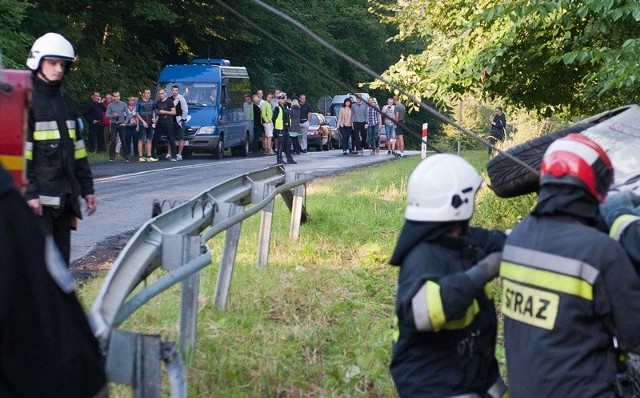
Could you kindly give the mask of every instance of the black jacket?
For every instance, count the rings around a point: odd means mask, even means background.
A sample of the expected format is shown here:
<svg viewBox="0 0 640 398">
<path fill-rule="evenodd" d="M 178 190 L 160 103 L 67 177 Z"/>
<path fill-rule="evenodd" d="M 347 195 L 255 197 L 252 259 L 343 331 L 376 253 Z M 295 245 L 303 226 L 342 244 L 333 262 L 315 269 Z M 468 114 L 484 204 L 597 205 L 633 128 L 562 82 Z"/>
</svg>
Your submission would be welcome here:
<svg viewBox="0 0 640 398">
<path fill-rule="evenodd" d="M 27 200 L 39 198 L 43 206 L 71 206 L 75 216 L 82 218 L 78 197 L 94 193 L 92 174 L 86 155 L 87 153 L 81 136 L 76 129 L 78 115 L 73 99 L 60 87 L 60 82 L 46 83 L 34 75 L 32 105 L 29 111 L 29 122 L 25 154 L 27 162 L 26 172 L 28 183 L 25 195 Z"/>
<path fill-rule="evenodd" d="M 102 121 L 102 115 L 103 109 L 100 103 L 98 103 L 92 100 L 90 100 L 85 103 L 83 110 L 83 116 L 88 124 L 92 124 L 94 120 L 95 120 L 101 123 Z"/>
<path fill-rule="evenodd" d="M 533 213 L 513 229 L 506 242 L 500 272 L 503 279 L 502 311 L 504 316 L 505 344 L 510 391 L 514 397 L 615 397 L 614 386 L 617 369 L 617 354 L 613 342 L 614 335 L 621 350 L 637 350 L 640 342 L 640 280 L 622 247 L 598 228 L 597 202 L 579 188 L 546 186 L 541 188 L 537 206 Z"/>
<path fill-rule="evenodd" d="M 106 382 L 102 358 L 98 344 L 89 327 L 85 314 L 72 289 L 72 280 L 51 237 L 47 237 L 41 228 L 40 223 L 19 193 L 11 185 L 9 174 L 0 168 L 0 285 L 0 397 L 56 397 L 85 398 L 96 394 Z"/>
<path fill-rule="evenodd" d="M 451 224 L 439 223 L 418 223 L 407 221 L 392 259 L 391 264 L 401 264 L 397 287 L 396 310 L 399 332 L 398 340 L 394 345 L 390 369 L 396 387 L 401 397 L 445 397 L 474 392 L 480 394 L 486 393 L 494 383 L 500 382 L 498 367 L 494 354 L 497 323 L 493 301 L 484 286 L 478 286 L 464 272 L 488 253 L 501 250 L 505 237 L 503 233 L 473 228 L 469 229 L 465 236 L 456 238 L 443 235 Z M 435 331 L 418 331 L 414 317 L 413 298 L 428 283 L 439 288 L 438 300 L 428 301 L 429 306 L 438 302 L 429 312 L 438 312 L 444 322 Z"/>
<path fill-rule="evenodd" d="M 499 140 L 503 140 L 505 138 L 506 120 L 506 116 L 503 114 L 500 115 L 495 115 L 493 118 L 493 123 L 495 123 L 491 125 L 491 136 L 492 136 Z"/>
</svg>

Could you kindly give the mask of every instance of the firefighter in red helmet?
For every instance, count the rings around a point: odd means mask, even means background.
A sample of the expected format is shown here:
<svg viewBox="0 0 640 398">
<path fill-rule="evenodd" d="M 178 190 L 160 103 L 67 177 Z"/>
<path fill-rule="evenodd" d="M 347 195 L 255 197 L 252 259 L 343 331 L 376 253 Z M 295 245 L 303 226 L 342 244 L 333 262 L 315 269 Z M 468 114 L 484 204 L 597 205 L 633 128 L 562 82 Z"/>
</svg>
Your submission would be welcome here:
<svg viewBox="0 0 640 398">
<path fill-rule="evenodd" d="M 596 143 L 579 134 L 572 134 L 552 142 L 542 159 L 540 176 L 540 189 L 536 205 L 531 214 L 518 224 L 507 238 L 499 272 L 503 280 L 502 312 L 504 316 L 504 332 L 509 388 L 513 397 L 616 397 L 616 376 L 618 372 L 618 350 L 640 352 L 640 280 L 623 248 L 602 230 L 599 205 L 605 198 L 613 180 L 613 168 L 607 155 Z"/>
</svg>

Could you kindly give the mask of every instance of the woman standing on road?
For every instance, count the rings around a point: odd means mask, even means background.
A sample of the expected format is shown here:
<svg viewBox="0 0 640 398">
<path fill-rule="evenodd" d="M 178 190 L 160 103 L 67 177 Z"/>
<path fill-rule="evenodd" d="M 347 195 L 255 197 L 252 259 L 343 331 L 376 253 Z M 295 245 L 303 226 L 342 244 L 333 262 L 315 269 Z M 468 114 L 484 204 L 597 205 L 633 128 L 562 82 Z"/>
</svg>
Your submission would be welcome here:
<svg viewBox="0 0 640 398">
<path fill-rule="evenodd" d="M 343 106 L 340 110 L 338 118 L 338 127 L 341 133 L 342 141 L 343 155 L 347 155 L 349 150 L 349 139 L 351 136 L 351 141 L 353 146 L 355 143 L 355 133 L 353 127 L 351 106 L 352 102 L 350 98 L 346 98 L 343 102 Z M 352 150 L 351 153 L 356 155 L 356 151 Z"/>
<path fill-rule="evenodd" d="M 289 133 L 295 153 L 299 155 L 301 154 L 301 148 L 300 143 L 298 137 L 301 132 L 300 117 L 300 107 L 299 103 L 297 99 L 293 99 L 291 102 L 290 117 L 290 122 Z"/>
</svg>

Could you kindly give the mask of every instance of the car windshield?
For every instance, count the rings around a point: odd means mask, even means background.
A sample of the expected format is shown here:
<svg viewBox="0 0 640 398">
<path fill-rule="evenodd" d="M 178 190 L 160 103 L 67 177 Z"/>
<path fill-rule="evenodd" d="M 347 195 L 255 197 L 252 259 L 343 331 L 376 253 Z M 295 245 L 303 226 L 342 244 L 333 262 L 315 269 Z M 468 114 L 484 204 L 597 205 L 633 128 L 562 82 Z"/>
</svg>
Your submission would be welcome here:
<svg viewBox="0 0 640 398">
<path fill-rule="evenodd" d="M 334 116 L 327 116 L 326 119 L 329 125 L 333 128 L 337 127 L 337 118 Z"/>
<path fill-rule="evenodd" d="M 615 169 L 614 176 L 614 186 L 632 183 L 637 179 L 640 174 L 640 159 L 637 155 L 637 148 L 640 147 L 640 130 L 634 126 L 619 123 L 609 127 L 609 131 L 599 131 L 595 129 L 584 130 L 582 133 L 596 142 L 605 149 Z"/>
<path fill-rule="evenodd" d="M 182 82 L 163 82 L 158 85 L 158 88 L 166 88 L 168 96 L 171 96 L 171 88 L 173 85 L 177 85 L 179 89 L 179 93 L 184 97 L 188 105 L 194 107 L 202 106 L 203 107 L 210 107 L 218 104 L 217 97 L 218 99 L 218 84 L 202 82 L 203 83 L 193 82 L 186 83 Z"/>
</svg>

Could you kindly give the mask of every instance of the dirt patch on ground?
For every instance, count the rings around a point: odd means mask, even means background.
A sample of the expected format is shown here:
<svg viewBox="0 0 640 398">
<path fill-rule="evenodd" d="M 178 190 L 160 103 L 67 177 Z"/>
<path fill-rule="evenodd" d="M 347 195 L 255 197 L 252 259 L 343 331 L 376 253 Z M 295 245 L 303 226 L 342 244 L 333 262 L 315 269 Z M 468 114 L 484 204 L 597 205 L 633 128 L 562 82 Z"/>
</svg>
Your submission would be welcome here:
<svg viewBox="0 0 640 398">
<path fill-rule="evenodd" d="M 98 273 L 108 270 L 126 244 L 136 231 L 134 230 L 118 236 L 111 237 L 98 244 L 95 249 L 85 256 L 72 262 L 70 266 L 70 270 L 76 281 L 81 282 L 91 279 Z"/>
</svg>

